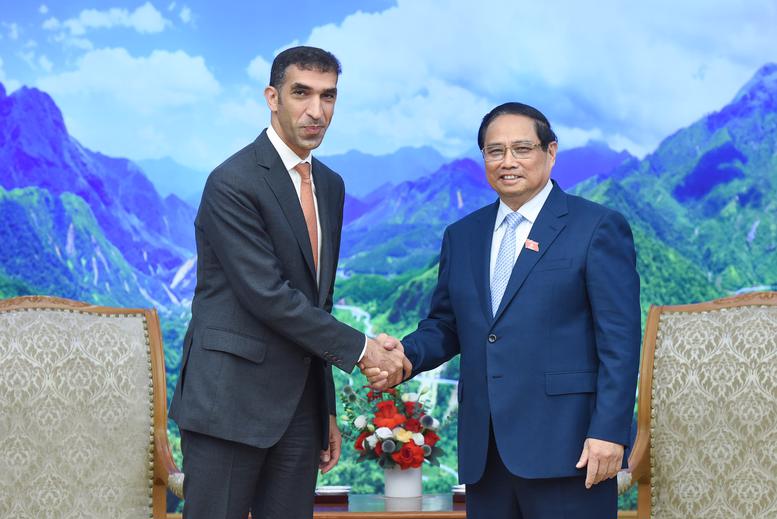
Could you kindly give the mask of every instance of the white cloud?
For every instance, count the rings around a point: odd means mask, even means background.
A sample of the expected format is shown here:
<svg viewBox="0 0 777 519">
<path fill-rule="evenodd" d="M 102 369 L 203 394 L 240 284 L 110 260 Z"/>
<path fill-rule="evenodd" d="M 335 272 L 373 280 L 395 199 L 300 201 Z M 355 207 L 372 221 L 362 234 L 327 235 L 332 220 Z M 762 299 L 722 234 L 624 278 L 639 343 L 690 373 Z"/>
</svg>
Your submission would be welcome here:
<svg viewBox="0 0 777 519">
<path fill-rule="evenodd" d="M 151 113 L 167 107 L 174 107 L 193 104 L 219 93 L 220 85 L 208 69 L 202 57 L 189 55 L 182 51 L 172 52 L 156 49 L 148 57 L 133 57 L 123 48 L 89 50 L 78 62 L 76 70 L 42 78 L 38 83 L 41 88 L 51 93 L 66 96 L 92 96 L 109 99 L 127 105 L 145 113 Z"/>
<path fill-rule="evenodd" d="M 35 59 L 36 55 L 34 51 L 30 50 L 23 51 L 17 52 L 17 56 L 28 65 L 31 69 L 35 70 L 37 68 L 37 64 Z"/>
<path fill-rule="evenodd" d="M 9 93 L 15 90 L 21 86 L 21 85 L 18 81 L 8 78 L 4 70 L 3 65 L 3 60 L 0 56 L 0 83 L 2 83 L 7 93 Z"/>
<path fill-rule="evenodd" d="M 137 159 L 170 156 L 179 162 L 198 169 L 212 168 L 232 152 L 235 140 L 246 143 L 255 138 L 256 122 L 248 130 L 244 124 L 233 121 L 223 122 L 219 112 L 219 104 L 223 99 L 220 84 L 208 68 L 202 57 L 189 55 L 183 52 L 153 51 L 147 55 L 133 56 L 124 48 L 88 50 L 70 71 L 45 76 L 36 81 L 36 86 L 51 94 L 65 116 L 68 131 L 87 147 L 109 155 Z"/>
<path fill-rule="evenodd" d="M 248 127 L 259 128 L 264 126 L 268 123 L 270 112 L 266 105 L 265 99 L 258 96 L 254 97 L 248 97 L 240 101 L 226 101 L 220 107 L 220 111 L 221 121 L 227 124 L 234 123 L 241 123 Z"/>
<path fill-rule="evenodd" d="M 271 64 L 261 56 L 256 56 L 249 64 L 246 70 L 247 74 L 253 79 L 263 85 L 269 84 L 270 77 Z"/>
<path fill-rule="evenodd" d="M 49 60 L 47 56 L 43 55 L 40 55 L 37 62 L 41 69 L 48 73 L 49 71 L 50 73 L 53 68 L 53 63 Z"/>
<path fill-rule="evenodd" d="M 193 18 L 192 12 L 190 8 L 187 6 L 183 6 L 185 7 L 182 7 L 179 13 L 179 17 L 181 21 L 185 24 L 188 24 L 192 22 Z"/>
<path fill-rule="evenodd" d="M 17 23 L 2 23 L 7 29 L 7 33 L 8 37 L 12 40 L 18 40 L 20 33 L 20 29 Z"/>
<path fill-rule="evenodd" d="M 59 20 L 55 17 L 51 17 L 47 19 L 42 23 L 42 28 L 46 30 L 56 30 L 60 28 L 61 24 Z"/>
<path fill-rule="evenodd" d="M 132 11 L 121 8 L 113 8 L 106 10 L 87 9 L 82 11 L 77 18 L 70 18 L 61 23 L 69 32 L 73 36 L 84 36 L 88 30 L 97 29 L 108 29 L 116 27 L 130 28 L 140 33 L 161 33 L 170 22 L 149 1 Z M 56 29 L 60 27 L 60 22 L 55 18 L 51 18 L 44 23 L 44 29 Z"/>
<path fill-rule="evenodd" d="M 468 149 L 474 144 L 477 127 L 486 110 L 504 101 L 517 100 L 533 104 L 547 114 L 554 125 L 570 129 L 570 142 L 577 135 L 590 134 L 628 146 L 634 154 L 650 150 L 664 137 L 728 102 L 759 66 L 777 57 L 777 39 L 769 37 L 777 23 L 777 4 L 769 0 L 744 3 L 727 0 L 638 4 L 606 0 L 594 6 L 569 0 L 560 0 L 551 11 L 545 4 L 497 0 L 484 0 L 474 9 L 470 0 L 398 0 L 397 5 L 379 13 L 354 13 L 338 24 L 316 27 L 303 42 L 333 51 L 343 63 L 337 114 L 326 145 L 338 151 L 353 147 L 372 152 L 388 152 L 400 145 L 432 144 L 451 153 L 459 142 Z"/>
<path fill-rule="evenodd" d="M 49 12 L 49 8 L 44 4 L 41 4 L 39 7 L 38 12 L 43 15 L 45 15 Z"/>
<path fill-rule="evenodd" d="M 176 6 L 176 2 L 172 1 L 174 2 L 169 3 L 167 10 L 170 11 L 174 11 Z"/>
<path fill-rule="evenodd" d="M 50 41 L 60 44 L 64 46 L 84 50 L 92 50 L 94 47 L 91 41 L 85 38 L 71 36 L 66 32 L 62 31 L 52 36 Z"/>
</svg>

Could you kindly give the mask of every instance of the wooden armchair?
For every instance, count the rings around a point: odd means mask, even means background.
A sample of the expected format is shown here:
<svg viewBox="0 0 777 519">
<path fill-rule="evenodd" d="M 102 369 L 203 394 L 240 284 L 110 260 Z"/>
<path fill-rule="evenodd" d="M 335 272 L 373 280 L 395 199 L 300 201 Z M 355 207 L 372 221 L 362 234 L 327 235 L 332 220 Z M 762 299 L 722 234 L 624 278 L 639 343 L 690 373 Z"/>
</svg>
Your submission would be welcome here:
<svg viewBox="0 0 777 519">
<path fill-rule="evenodd" d="M 715 518 L 777 518 L 777 292 L 760 292 L 691 305 L 650 307 L 643 346 L 639 393 L 637 438 L 629 460 L 628 476 L 638 484 L 638 518 L 677 519 Z"/>
<path fill-rule="evenodd" d="M 167 486 L 181 496 L 183 477 L 172 460 L 168 442 L 164 361 L 159 321 L 155 311 L 99 307 L 63 299 L 47 297 L 22 297 L 0 301 L 0 517 L 76 519 L 165 518 Z"/>
</svg>

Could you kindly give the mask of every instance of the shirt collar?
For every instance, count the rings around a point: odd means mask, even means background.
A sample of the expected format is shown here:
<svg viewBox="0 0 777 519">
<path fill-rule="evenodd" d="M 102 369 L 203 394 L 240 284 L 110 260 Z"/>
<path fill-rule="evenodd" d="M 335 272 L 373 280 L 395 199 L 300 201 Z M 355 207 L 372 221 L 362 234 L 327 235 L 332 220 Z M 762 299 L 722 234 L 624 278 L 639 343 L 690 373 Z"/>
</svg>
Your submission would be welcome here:
<svg viewBox="0 0 777 519">
<path fill-rule="evenodd" d="M 271 143 L 279 155 L 287 171 L 290 171 L 301 162 L 307 162 L 312 164 L 312 157 L 310 152 L 305 158 L 300 158 L 295 152 L 291 150 L 285 142 L 281 138 L 272 126 L 270 124 L 267 129 L 267 135 Z"/>
<path fill-rule="evenodd" d="M 516 211 L 526 220 L 531 224 L 535 222 L 551 191 L 553 186 L 552 182 L 549 179 L 541 191 L 523 205 Z M 500 201 L 495 223 L 494 231 L 496 231 L 502 224 L 506 216 L 514 211 L 504 202 L 500 198 Z"/>
</svg>

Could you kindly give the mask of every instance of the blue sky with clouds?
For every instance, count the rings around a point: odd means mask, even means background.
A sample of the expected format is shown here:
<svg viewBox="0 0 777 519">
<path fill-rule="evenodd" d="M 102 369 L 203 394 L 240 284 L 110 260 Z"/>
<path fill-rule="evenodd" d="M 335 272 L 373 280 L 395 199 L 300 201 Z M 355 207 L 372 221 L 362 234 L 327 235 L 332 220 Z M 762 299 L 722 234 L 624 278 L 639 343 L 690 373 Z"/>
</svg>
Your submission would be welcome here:
<svg viewBox="0 0 777 519">
<path fill-rule="evenodd" d="M 0 79 L 10 92 L 23 84 L 47 90 L 62 109 L 70 132 L 88 147 L 107 154 L 139 159 L 169 156 L 190 167 L 207 171 L 254 137 L 270 118 L 262 96 L 272 58 L 279 50 L 298 43 L 325 47 L 340 57 L 344 67 L 336 114 L 320 154 L 338 153 L 353 149 L 382 155 L 403 146 L 431 145 L 450 157 L 470 151 L 480 119 L 493 106 L 507 100 L 522 100 L 543 109 L 557 129 L 563 150 L 596 138 L 641 156 L 650 151 L 667 135 L 727 103 L 762 64 L 777 61 L 777 3 L 772 0 L 702 0 L 641 2 L 560 0 L 551 3 L 508 0 L 368 0 L 272 2 L 140 1 L 65 1 L 36 3 L 0 0 Z"/>
</svg>

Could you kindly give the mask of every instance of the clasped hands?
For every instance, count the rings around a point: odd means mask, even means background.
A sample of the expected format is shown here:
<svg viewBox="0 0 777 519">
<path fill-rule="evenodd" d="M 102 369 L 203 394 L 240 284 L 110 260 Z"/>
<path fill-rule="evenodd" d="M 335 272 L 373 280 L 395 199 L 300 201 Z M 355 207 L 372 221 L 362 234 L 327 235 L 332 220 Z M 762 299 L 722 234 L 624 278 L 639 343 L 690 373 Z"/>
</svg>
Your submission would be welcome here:
<svg viewBox="0 0 777 519">
<path fill-rule="evenodd" d="M 404 354 L 404 347 L 398 339 L 385 334 L 380 334 L 373 339 L 368 339 L 364 355 L 358 364 L 359 368 L 367 378 L 372 389 L 377 390 L 383 390 L 396 385 L 408 378 L 412 371 L 412 365 Z"/>
</svg>

